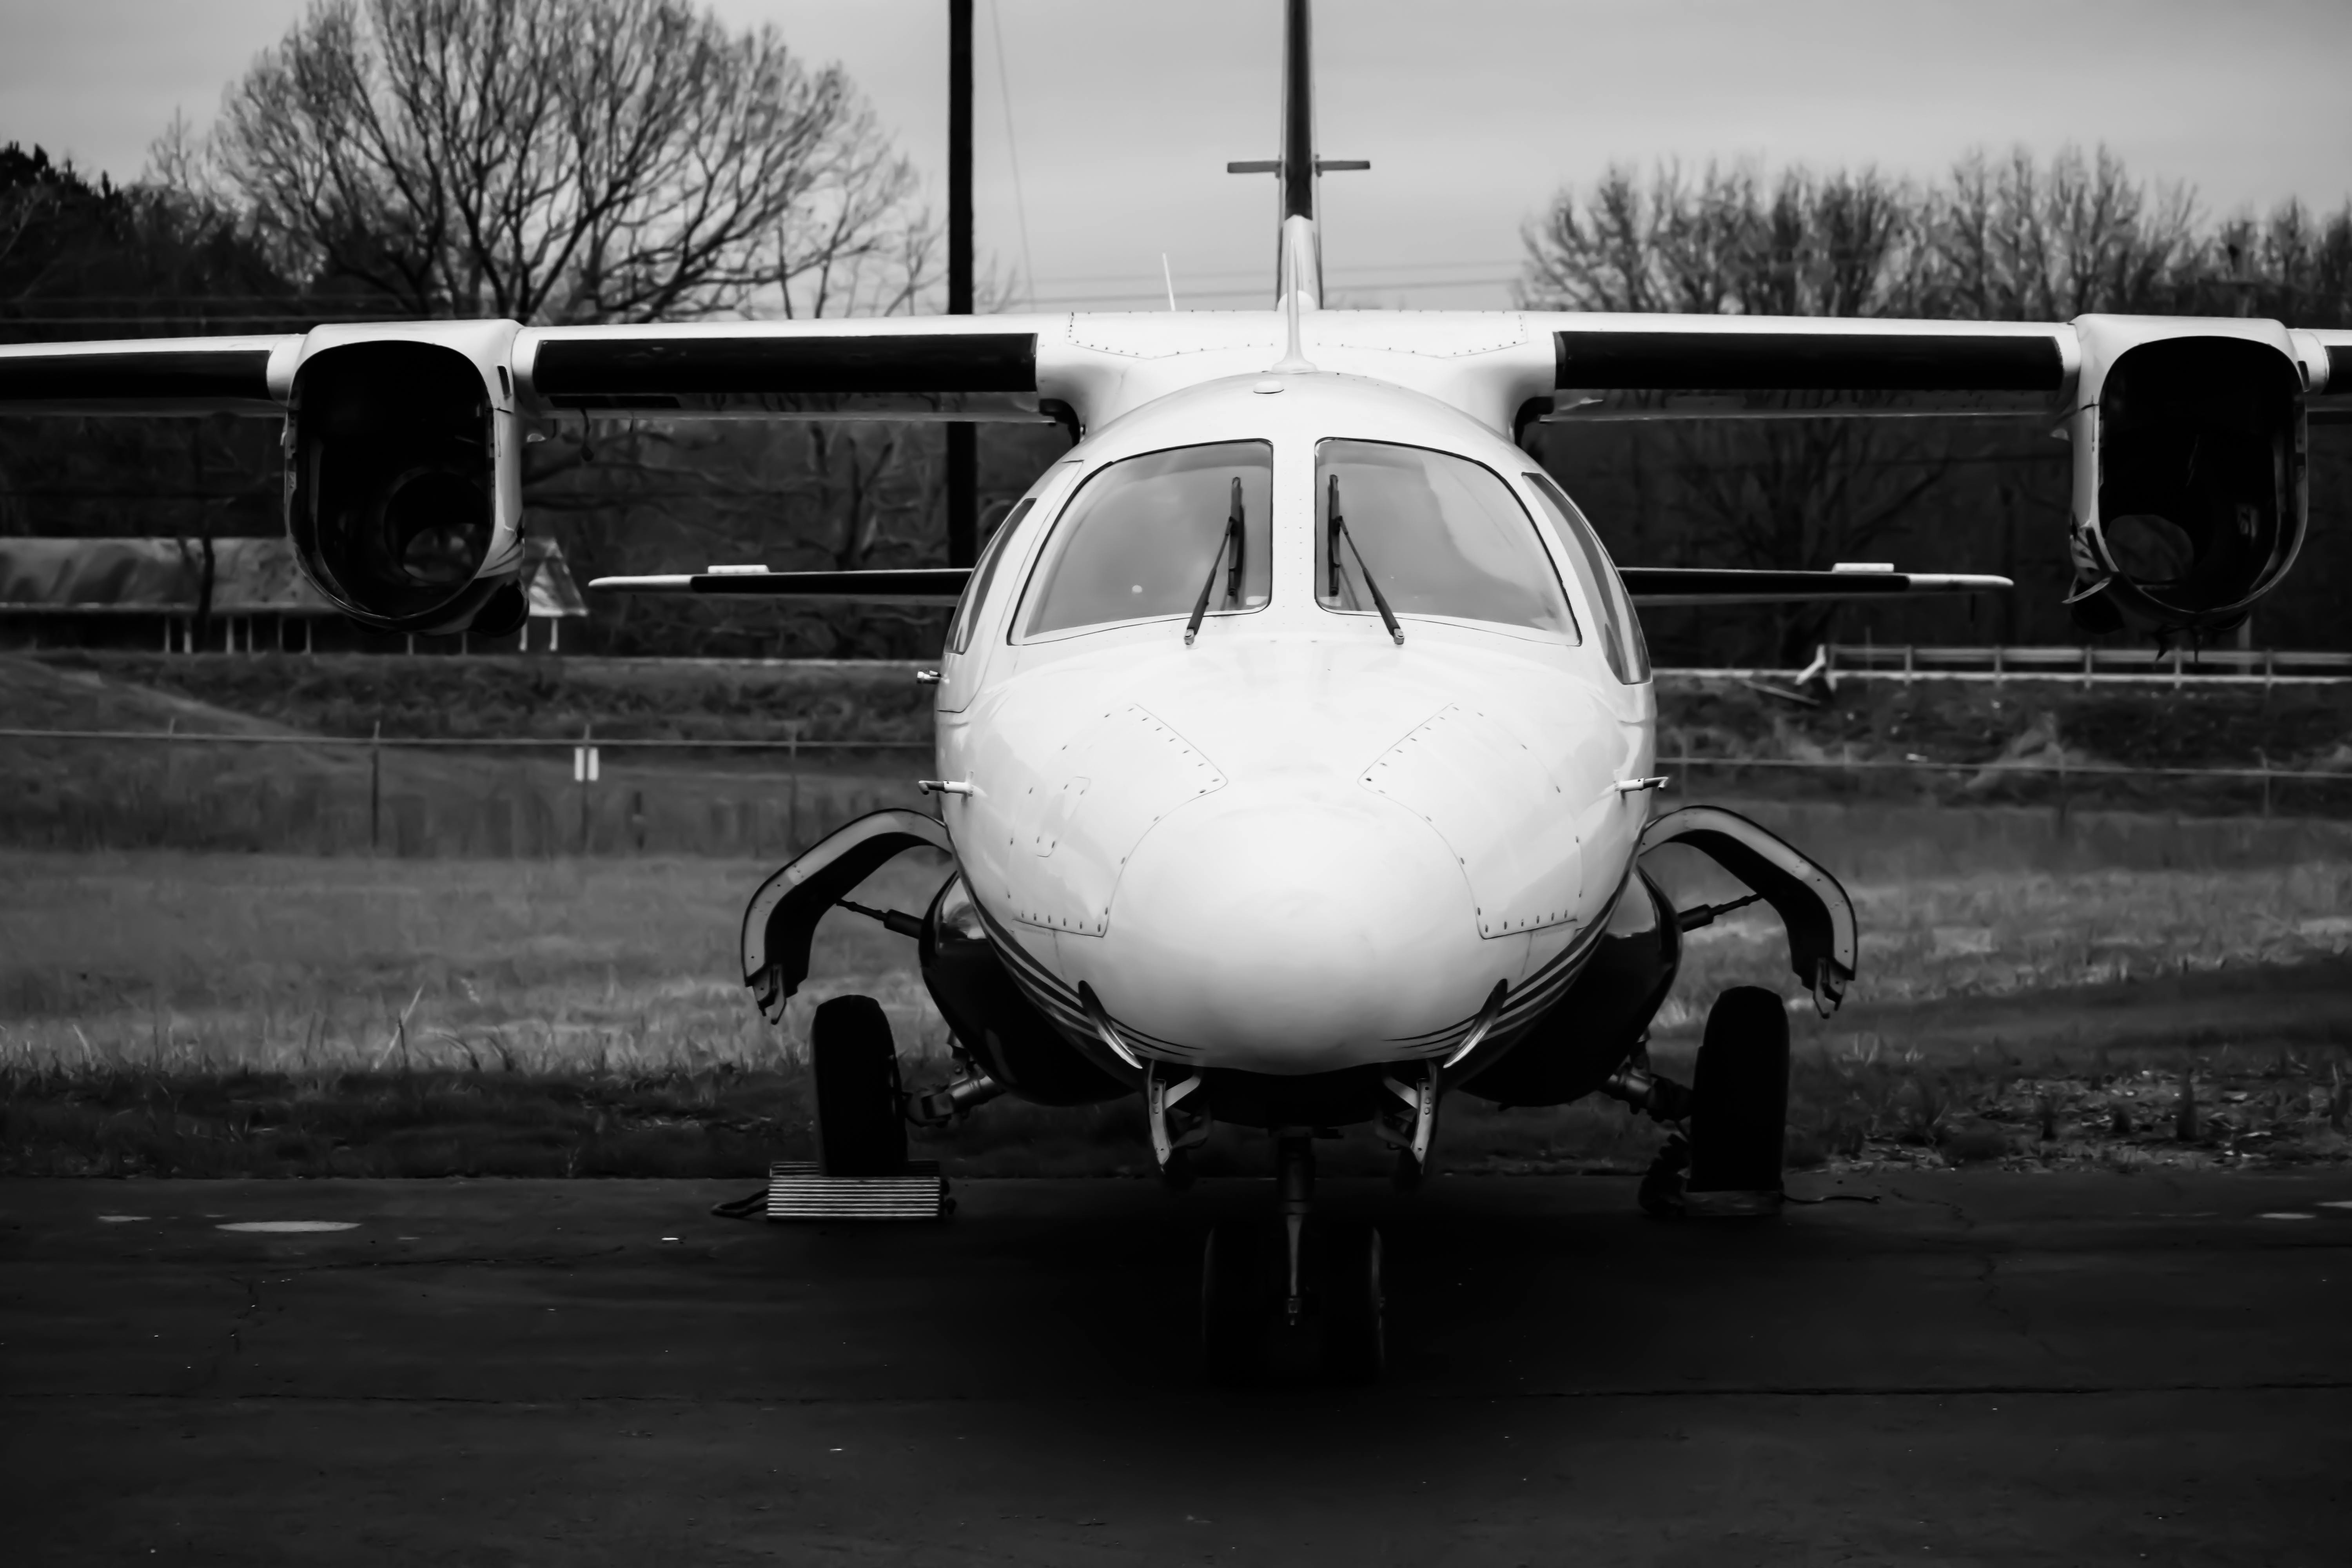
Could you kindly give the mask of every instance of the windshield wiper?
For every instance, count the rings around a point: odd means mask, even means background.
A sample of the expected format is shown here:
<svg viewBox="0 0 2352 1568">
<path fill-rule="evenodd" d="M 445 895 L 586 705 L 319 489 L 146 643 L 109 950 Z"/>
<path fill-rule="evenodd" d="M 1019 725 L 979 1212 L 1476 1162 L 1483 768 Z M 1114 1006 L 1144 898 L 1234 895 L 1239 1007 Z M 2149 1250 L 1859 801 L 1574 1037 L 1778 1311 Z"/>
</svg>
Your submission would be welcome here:
<svg viewBox="0 0 2352 1568">
<path fill-rule="evenodd" d="M 1328 571 L 1328 596 L 1337 604 L 1344 585 L 1344 574 L 1338 549 L 1343 538 L 1355 557 L 1366 587 L 1384 625 L 1396 645 L 1402 646 L 1405 639 L 1397 618 L 1379 588 L 1350 531 L 1347 529 L 1340 509 L 1338 476 L 1334 474 L 1328 478 L 1327 556 Z"/>
<path fill-rule="evenodd" d="M 1245 544 L 1245 514 L 1242 481 L 1237 476 L 1232 481 L 1230 511 L 1227 525 L 1188 621 L 1184 637 L 1185 646 L 1192 646 L 1206 613 L 1221 566 L 1231 555 L 1227 574 L 1226 598 L 1229 604 L 1239 601 Z"/>
</svg>

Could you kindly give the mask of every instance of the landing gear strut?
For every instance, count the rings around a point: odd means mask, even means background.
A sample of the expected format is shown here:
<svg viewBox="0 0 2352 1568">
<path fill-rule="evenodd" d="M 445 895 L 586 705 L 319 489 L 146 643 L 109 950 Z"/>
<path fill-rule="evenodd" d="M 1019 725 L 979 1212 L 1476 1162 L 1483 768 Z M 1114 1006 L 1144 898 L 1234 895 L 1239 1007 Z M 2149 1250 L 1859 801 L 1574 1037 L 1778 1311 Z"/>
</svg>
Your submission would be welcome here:
<svg viewBox="0 0 2352 1568">
<path fill-rule="evenodd" d="M 1311 1129 L 1282 1128 L 1276 1134 L 1279 1228 L 1230 1220 L 1213 1227 L 1204 1253 L 1202 1300 L 1202 1337 L 1206 1369 L 1213 1381 L 1239 1384 L 1257 1375 L 1272 1359 L 1285 1368 L 1318 1364 L 1324 1376 L 1347 1383 L 1377 1378 L 1384 1363 L 1385 1341 L 1381 1237 L 1373 1226 L 1311 1219 L 1315 1171 Z"/>
<path fill-rule="evenodd" d="M 1155 1162 L 1165 1183 L 1179 1190 L 1189 1188 L 1193 1179 L 1189 1151 L 1207 1141 L 1213 1122 L 1203 1104 L 1187 1111 L 1178 1109 L 1202 1087 L 1202 1077 L 1195 1072 L 1171 1081 L 1163 1064 L 1154 1060 L 1146 1065 L 1145 1108 Z"/>
</svg>

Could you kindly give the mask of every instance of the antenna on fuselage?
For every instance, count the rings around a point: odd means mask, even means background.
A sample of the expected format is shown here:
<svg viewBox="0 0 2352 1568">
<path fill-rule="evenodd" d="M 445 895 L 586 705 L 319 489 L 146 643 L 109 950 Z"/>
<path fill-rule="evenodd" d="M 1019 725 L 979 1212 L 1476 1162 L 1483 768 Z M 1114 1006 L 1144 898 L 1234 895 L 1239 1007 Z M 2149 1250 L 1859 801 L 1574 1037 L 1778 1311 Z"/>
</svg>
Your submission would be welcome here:
<svg viewBox="0 0 2352 1568">
<path fill-rule="evenodd" d="M 1288 344 L 1284 359 L 1272 368 L 1280 373 L 1313 369 L 1301 353 L 1298 317 L 1303 311 L 1319 309 L 1324 294 L 1318 205 L 1318 177 L 1325 172 L 1370 169 L 1368 160 L 1318 160 L 1315 151 L 1309 0 L 1286 0 L 1280 158 L 1229 163 L 1231 173 L 1275 173 L 1278 178 L 1278 223 L 1276 305 L 1288 317 Z"/>
</svg>

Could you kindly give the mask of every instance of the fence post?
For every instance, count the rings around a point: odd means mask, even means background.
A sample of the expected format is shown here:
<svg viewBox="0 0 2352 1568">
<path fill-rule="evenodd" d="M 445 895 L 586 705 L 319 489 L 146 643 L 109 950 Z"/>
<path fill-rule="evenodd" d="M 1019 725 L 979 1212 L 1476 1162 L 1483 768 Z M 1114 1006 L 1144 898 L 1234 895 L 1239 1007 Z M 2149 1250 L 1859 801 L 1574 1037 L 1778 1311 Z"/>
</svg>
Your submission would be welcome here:
<svg viewBox="0 0 2352 1568">
<path fill-rule="evenodd" d="M 2086 693 L 2093 689 L 2095 679 L 2095 657 L 2093 646 L 2085 644 L 2083 648 L 2082 670 L 2083 676 L 2082 688 Z"/>
<path fill-rule="evenodd" d="M 369 843 L 371 858 L 379 854 L 380 836 L 381 778 L 381 720 L 373 725 L 370 751 L 370 827 Z"/>
<path fill-rule="evenodd" d="M 788 805 L 785 851 L 788 857 L 796 857 L 799 851 L 798 819 L 800 779 L 797 763 L 797 746 L 800 726 L 796 721 L 788 726 Z"/>
<path fill-rule="evenodd" d="M 1992 651 L 1992 677 L 1994 684 L 1998 687 L 2003 683 L 2004 669 L 2003 663 L 2003 650 L 2001 645 L 1994 645 Z"/>
<path fill-rule="evenodd" d="M 2263 689 L 2266 699 L 2271 693 L 2274 677 L 2274 648 L 2265 647 L 2264 650 L 2263 669 Z"/>
<path fill-rule="evenodd" d="M 588 856 L 590 846 L 590 796 L 589 793 L 593 752 L 593 725 L 584 724 L 579 750 L 575 757 L 575 776 L 579 785 L 579 854 L 583 859 Z"/>
<path fill-rule="evenodd" d="M 1915 649 L 1913 645 L 1906 644 L 1903 653 L 1903 682 L 1906 689 L 1913 683 L 1914 674 L 1914 658 Z"/>
</svg>

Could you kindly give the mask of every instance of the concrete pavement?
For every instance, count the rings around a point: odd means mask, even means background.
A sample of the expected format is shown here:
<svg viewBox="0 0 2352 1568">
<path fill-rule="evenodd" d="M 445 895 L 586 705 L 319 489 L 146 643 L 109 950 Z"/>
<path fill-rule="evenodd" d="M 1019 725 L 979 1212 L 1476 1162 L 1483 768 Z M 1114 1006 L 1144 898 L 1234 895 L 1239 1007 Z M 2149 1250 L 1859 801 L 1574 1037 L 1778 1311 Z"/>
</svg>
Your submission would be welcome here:
<svg viewBox="0 0 2352 1568">
<path fill-rule="evenodd" d="M 716 1221 L 704 1209 L 741 1183 L 16 1183 L 0 1185 L 0 1502 L 10 1563 L 1678 1563 L 1873 1562 L 2345 1563 L 2352 1550 L 2352 1171 L 2312 1175 L 1933 1174 L 1805 1186 L 1826 1201 L 1758 1225 L 1644 1222 L 1622 1178 L 1441 1178 L 1407 1202 L 1371 1184 L 1326 1183 L 1328 1209 L 1388 1214 L 1392 1375 L 1379 1388 L 1204 1389 L 1192 1371 L 1199 1240 L 1209 1215 L 1270 1200 L 1262 1188 L 1215 1182 L 1180 1200 L 1144 1182 L 959 1183 L 960 1214 L 941 1226 L 803 1228 Z"/>
</svg>

